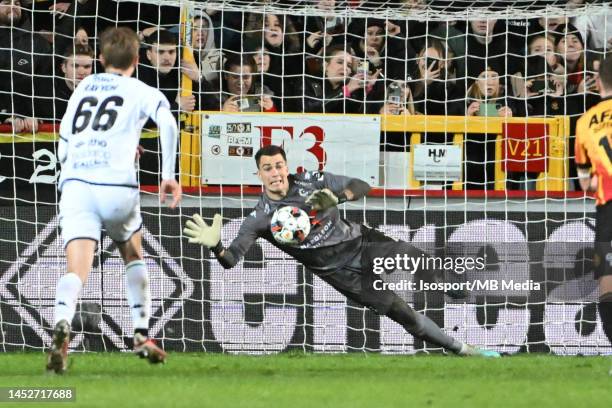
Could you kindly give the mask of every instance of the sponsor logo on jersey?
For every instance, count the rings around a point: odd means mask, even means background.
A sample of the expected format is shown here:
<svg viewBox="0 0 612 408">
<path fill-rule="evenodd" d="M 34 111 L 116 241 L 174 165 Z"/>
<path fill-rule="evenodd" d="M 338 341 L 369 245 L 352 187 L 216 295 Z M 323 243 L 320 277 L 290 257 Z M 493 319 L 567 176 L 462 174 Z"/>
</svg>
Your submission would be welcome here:
<svg viewBox="0 0 612 408">
<path fill-rule="evenodd" d="M 307 181 L 294 179 L 293 181 L 296 185 L 303 186 L 311 186 L 312 183 Z"/>
<path fill-rule="evenodd" d="M 219 139 L 221 135 L 221 126 L 219 125 L 211 125 L 209 128 L 208 136 L 211 138 L 215 138 Z"/>
<path fill-rule="evenodd" d="M 608 121 L 612 118 L 612 111 L 610 110 L 604 110 L 600 112 L 596 112 L 591 118 L 589 124 L 589 128 L 593 126 L 593 125 L 597 125 L 603 122 Z M 599 114 L 599 119 L 598 117 Z"/>
<path fill-rule="evenodd" d="M 226 133 L 251 133 L 251 123 L 245 122 L 247 123 L 227 123 L 226 126 Z"/>
<path fill-rule="evenodd" d="M 211 148 L 211 153 L 214 155 L 219 155 L 221 152 L 221 147 L 218 145 L 212 145 Z"/>
<path fill-rule="evenodd" d="M 27 64 L 30 62 L 26 59 L 23 58 L 21 59 L 17 62 L 17 65 L 22 66 Z"/>
<path fill-rule="evenodd" d="M 233 156 L 252 157 L 253 153 L 253 148 L 248 146 L 228 146 L 228 156 Z"/>
</svg>

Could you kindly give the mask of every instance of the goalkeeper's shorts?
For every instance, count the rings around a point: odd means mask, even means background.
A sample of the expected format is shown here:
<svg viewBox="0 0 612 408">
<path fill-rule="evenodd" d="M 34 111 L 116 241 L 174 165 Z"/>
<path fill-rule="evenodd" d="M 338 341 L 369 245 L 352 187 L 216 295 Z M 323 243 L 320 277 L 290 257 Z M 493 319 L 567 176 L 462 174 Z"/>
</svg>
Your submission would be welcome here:
<svg viewBox="0 0 612 408">
<path fill-rule="evenodd" d="M 90 184 L 76 180 L 70 180 L 63 185 L 60 201 L 60 214 L 59 218 L 64 247 L 71 241 L 75 239 L 90 239 L 99 242 L 103 226 L 110 238 L 117 243 L 122 243 L 128 241 L 134 233 L 141 229 L 142 223 L 139 201 L 139 191 L 135 188 L 116 186 L 102 186 Z"/>
<path fill-rule="evenodd" d="M 374 281 L 380 280 L 380 276 L 375 274 L 372 264 L 374 258 L 380 257 L 393 256 L 397 253 L 405 252 L 408 245 L 404 242 L 394 240 L 378 231 L 362 226 L 362 243 L 360 252 L 353 260 L 343 267 L 330 273 L 317 275 L 349 299 L 369 308 L 379 315 L 386 315 L 394 301 L 399 296 L 394 292 L 388 289 L 376 291 Z"/>
<path fill-rule="evenodd" d="M 595 279 L 608 275 L 612 275 L 612 201 L 608 201 L 607 203 L 596 207 L 595 243 L 594 275 Z"/>
</svg>

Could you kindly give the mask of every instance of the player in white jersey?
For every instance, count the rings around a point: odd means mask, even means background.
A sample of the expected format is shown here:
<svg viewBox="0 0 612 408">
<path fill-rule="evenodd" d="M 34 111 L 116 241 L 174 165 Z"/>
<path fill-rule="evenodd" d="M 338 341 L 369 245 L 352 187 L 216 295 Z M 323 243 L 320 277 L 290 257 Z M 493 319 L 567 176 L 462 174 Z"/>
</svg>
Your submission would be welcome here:
<svg viewBox="0 0 612 408">
<path fill-rule="evenodd" d="M 175 161 L 178 129 L 167 100 L 161 92 L 131 77 L 138 62 L 139 39 L 130 28 L 110 28 L 102 34 L 100 59 L 107 72 L 86 77 L 73 92 L 60 126 L 59 156 L 62 166 L 59 188 L 61 192 L 60 207 L 60 223 L 67 259 L 67 272 L 57 283 L 53 340 L 47 361 L 47 369 L 61 374 L 66 370 L 70 325 L 74 316 L 78 297 L 92 265 L 97 244 L 103 227 L 117 245 L 126 266 L 127 297 L 134 325 L 134 350 L 142 357 L 146 357 L 153 363 L 165 361 L 166 355 L 148 336 L 151 303 L 147 269 L 142 255 L 140 230 L 142 223 L 139 207 L 139 194 L 135 163 L 135 156 L 143 124 L 151 117 L 157 124 L 162 150 L 162 181 L 160 186 L 161 202 L 165 201 L 166 194 L 171 193 L 173 197 L 170 207 L 175 208 L 181 199 L 181 189 L 175 178 Z"/>
</svg>

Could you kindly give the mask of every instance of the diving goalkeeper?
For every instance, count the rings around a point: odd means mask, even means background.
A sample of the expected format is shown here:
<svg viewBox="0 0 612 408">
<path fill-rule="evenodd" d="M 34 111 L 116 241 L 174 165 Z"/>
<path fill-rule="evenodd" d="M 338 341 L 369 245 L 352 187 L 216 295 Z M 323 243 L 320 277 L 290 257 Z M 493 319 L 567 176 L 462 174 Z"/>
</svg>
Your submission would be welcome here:
<svg viewBox="0 0 612 408">
<path fill-rule="evenodd" d="M 421 251 L 405 242 L 396 241 L 373 229 L 341 218 L 337 205 L 346 201 L 358 200 L 369 192 L 370 186 L 362 180 L 320 172 L 308 172 L 289 174 L 284 150 L 279 146 L 270 145 L 260 149 L 255 156 L 258 176 L 262 182 L 264 190 L 254 210 L 243 222 L 237 236 L 228 248 L 224 248 L 221 242 L 221 216 L 216 213 L 211 226 L 207 225 L 198 213 L 194 215 L 192 220 L 187 221 L 184 231 L 190 243 L 196 243 L 210 248 L 221 265 L 226 269 L 233 268 L 259 237 L 263 238 L 300 262 L 308 269 L 348 298 L 392 319 L 414 336 L 447 349 L 458 355 L 500 357 L 497 352 L 478 348 L 458 341 L 447 335 L 428 317 L 416 312 L 392 290 L 375 290 L 372 283 L 380 277 L 374 274 L 372 266 L 373 259 L 379 257 L 393 257 L 398 254 L 414 257 L 421 256 Z M 285 206 L 299 207 L 314 216 L 308 236 L 299 246 L 290 246 L 279 243 L 273 238 L 269 223 L 275 210 Z"/>
</svg>

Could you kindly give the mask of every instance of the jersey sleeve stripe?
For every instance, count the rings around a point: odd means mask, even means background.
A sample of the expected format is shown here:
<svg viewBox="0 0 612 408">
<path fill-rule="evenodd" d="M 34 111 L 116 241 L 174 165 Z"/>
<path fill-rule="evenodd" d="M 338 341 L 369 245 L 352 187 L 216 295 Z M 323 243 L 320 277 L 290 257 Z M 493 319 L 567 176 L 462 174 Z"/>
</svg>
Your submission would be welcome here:
<svg viewBox="0 0 612 408">
<path fill-rule="evenodd" d="M 157 118 L 157 113 L 159 109 L 162 105 L 163 100 L 162 102 L 161 99 L 158 103 L 158 104 L 155 110 L 155 116 L 154 120 L 158 119 Z"/>
</svg>

